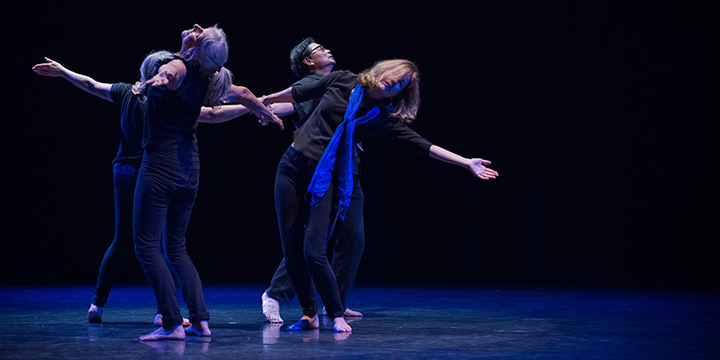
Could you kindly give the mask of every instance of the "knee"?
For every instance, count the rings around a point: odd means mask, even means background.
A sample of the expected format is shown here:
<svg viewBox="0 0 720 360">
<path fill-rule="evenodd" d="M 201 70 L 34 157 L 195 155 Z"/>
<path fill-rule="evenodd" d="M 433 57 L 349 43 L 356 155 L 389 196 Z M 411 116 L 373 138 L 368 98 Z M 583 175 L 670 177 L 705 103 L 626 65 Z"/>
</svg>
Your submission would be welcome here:
<svg viewBox="0 0 720 360">
<path fill-rule="evenodd" d="M 305 260 L 309 267 L 323 267 L 328 264 L 327 256 L 326 253 L 326 249 L 320 249 L 306 248 L 304 252 Z"/>
<path fill-rule="evenodd" d="M 144 246 L 135 244 L 134 249 L 135 254 L 138 261 L 142 264 L 146 264 L 152 262 L 153 257 L 157 251 L 153 247 L 149 246 Z"/>
<path fill-rule="evenodd" d="M 187 256 L 187 252 L 185 246 L 179 245 L 173 245 L 167 244 L 165 248 L 165 253 L 168 259 L 169 260 L 174 263 L 183 259 Z"/>
</svg>

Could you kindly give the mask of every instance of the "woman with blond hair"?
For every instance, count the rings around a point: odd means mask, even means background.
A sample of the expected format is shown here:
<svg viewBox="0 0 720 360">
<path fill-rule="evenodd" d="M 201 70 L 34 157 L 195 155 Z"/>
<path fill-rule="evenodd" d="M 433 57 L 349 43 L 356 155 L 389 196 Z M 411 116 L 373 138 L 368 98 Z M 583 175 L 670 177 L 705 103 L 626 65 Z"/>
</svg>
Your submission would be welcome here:
<svg viewBox="0 0 720 360">
<path fill-rule="evenodd" d="M 419 106 L 419 69 L 410 60 L 395 59 L 381 61 L 358 75 L 348 71 L 336 71 L 312 83 L 288 88 L 264 98 L 266 104 L 281 102 L 299 102 L 314 98 L 322 98 L 305 124 L 294 133 L 294 142 L 288 149 L 278 165 L 275 187 L 275 201 L 279 227 L 288 273 L 305 315 L 287 330 L 305 330 L 319 328 L 315 291 L 320 294 L 328 316 L 333 319 L 335 331 L 344 332 L 352 330 L 343 317 L 343 307 L 334 274 L 327 258 L 326 243 L 333 216 L 333 203 L 337 202 L 338 216 L 342 219 L 349 204 L 352 191 L 355 161 L 352 150 L 356 143 L 376 134 L 392 138 L 418 152 L 449 163 L 467 168 L 478 178 L 486 180 L 496 178 L 499 173 L 486 167 L 491 162 L 478 158 L 466 158 L 432 144 L 407 126 L 415 119 Z"/>
</svg>

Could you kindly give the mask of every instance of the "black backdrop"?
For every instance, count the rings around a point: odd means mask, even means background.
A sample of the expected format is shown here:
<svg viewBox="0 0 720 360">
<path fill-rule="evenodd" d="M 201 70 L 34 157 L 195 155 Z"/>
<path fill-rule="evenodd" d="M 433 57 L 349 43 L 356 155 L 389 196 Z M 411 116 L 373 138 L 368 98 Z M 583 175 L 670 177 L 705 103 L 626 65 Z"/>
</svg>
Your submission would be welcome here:
<svg viewBox="0 0 720 360">
<path fill-rule="evenodd" d="M 502 176 L 491 182 L 476 180 L 465 170 L 416 155 L 381 139 L 366 142 L 363 169 L 367 245 L 357 284 L 718 286 L 718 160 L 712 154 L 718 150 L 718 12 L 707 2 L 544 1 L 444 2 L 255 2 L 227 1 L 209 2 L 92 2 L 23 2 L 6 11 L 4 49 L 2 159 L 2 247 L 0 257 L 3 284 L 64 283 L 93 284 L 101 257 L 112 239 L 114 222 L 111 165 L 119 138 L 117 106 L 86 94 L 63 80 L 36 76 L 30 68 L 47 56 L 103 82 L 134 81 L 140 61 L 150 50 L 179 48 L 179 32 L 189 26 L 220 24 L 231 42 L 229 66 L 240 83 L 259 95 L 282 89 L 295 80 L 288 66 L 289 49 L 305 36 L 313 36 L 334 52 L 338 68 L 358 72 L 380 59 L 402 57 L 419 63 L 422 73 L 422 108 L 413 127 L 433 142 L 461 154 L 489 158 Z M 205 282 L 268 283 L 281 256 L 272 196 L 275 165 L 291 140 L 291 132 L 260 127 L 250 115 L 222 125 L 200 125 L 201 185 L 187 237 L 189 252 Z M 123 280 L 144 282 L 139 266 L 133 260 Z"/>
</svg>

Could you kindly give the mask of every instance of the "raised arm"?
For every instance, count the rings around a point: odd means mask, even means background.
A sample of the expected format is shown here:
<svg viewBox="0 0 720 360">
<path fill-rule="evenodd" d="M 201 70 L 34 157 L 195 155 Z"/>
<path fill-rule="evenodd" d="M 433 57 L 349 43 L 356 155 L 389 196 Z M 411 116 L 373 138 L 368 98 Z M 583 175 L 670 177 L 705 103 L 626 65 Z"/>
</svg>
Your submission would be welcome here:
<svg viewBox="0 0 720 360">
<path fill-rule="evenodd" d="M 232 104 L 228 105 L 224 105 L 217 107 L 202 107 L 198 118 L 198 122 L 216 124 L 225 122 L 237 118 L 250 112 L 248 108 L 243 105 Z"/>
<path fill-rule="evenodd" d="M 283 131 L 284 127 L 282 120 L 263 104 L 249 89 L 243 86 L 232 85 L 228 97 L 228 101 L 231 102 L 238 103 L 244 106 L 257 117 L 263 126 L 273 123 L 279 126 Z"/>
<path fill-rule="evenodd" d="M 33 70 L 37 75 L 52 77 L 61 77 L 77 87 L 88 93 L 96 96 L 108 101 L 112 101 L 110 91 L 113 84 L 99 82 L 88 76 L 77 73 L 70 70 L 61 65 L 60 63 L 45 57 L 45 63 L 36 64 L 33 68 Z"/>
<path fill-rule="evenodd" d="M 430 148 L 430 155 L 431 157 L 445 162 L 463 167 L 467 169 L 477 177 L 484 180 L 494 179 L 499 176 L 498 172 L 489 168 L 485 167 L 485 165 L 489 165 L 491 161 L 478 158 L 474 158 L 468 159 L 436 145 L 432 145 Z"/>
</svg>

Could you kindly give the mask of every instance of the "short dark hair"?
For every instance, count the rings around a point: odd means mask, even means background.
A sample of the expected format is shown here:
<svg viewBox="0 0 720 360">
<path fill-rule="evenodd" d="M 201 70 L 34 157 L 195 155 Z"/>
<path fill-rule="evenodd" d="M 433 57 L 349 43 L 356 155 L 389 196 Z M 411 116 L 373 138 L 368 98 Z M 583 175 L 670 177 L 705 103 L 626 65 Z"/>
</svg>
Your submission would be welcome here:
<svg viewBox="0 0 720 360">
<path fill-rule="evenodd" d="M 304 63 L 304 59 L 311 56 L 311 51 L 309 48 L 309 44 L 317 42 L 311 37 L 306 37 L 290 51 L 290 64 L 292 72 L 298 77 L 302 77 L 306 75 L 309 71 L 308 66 Z"/>
</svg>

